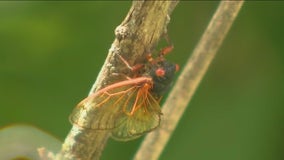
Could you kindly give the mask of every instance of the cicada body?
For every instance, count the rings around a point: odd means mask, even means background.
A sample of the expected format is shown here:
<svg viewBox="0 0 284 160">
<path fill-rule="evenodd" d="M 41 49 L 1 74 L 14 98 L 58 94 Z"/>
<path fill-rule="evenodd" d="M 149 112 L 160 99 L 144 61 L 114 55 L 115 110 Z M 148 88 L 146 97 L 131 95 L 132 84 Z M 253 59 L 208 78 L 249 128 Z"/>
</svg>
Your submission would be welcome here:
<svg viewBox="0 0 284 160">
<path fill-rule="evenodd" d="M 143 66 L 144 73 L 133 78 L 114 83 L 90 95 L 79 103 L 75 108 L 70 116 L 71 123 L 83 128 L 86 128 L 96 130 L 110 130 L 112 137 L 117 140 L 124 141 L 134 139 L 158 127 L 160 123 L 162 114 L 159 102 L 162 96 L 169 88 L 173 80 L 174 74 L 177 69 L 176 64 L 171 63 L 160 57 L 144 65 Z"/>
</svg>

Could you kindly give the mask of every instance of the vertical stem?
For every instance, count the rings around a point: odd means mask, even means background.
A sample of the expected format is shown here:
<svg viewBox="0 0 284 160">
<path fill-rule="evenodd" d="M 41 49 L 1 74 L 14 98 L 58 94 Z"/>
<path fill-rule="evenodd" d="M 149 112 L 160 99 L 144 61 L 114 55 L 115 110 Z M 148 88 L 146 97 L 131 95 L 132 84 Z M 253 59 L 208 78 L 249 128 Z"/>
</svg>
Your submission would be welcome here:
<svg viewBox="0 0 284 160">
<path fill-rule="evenodd" d="M 216 53 L 220 47 L 238 13 L 241 8 L 243 1 L 222 1 L 216 11 L 203 35 L 195 49 L 191 57 L 188 61 L 186 65 L 181 74 L 176 82 L 176 84 L 169 95 L 163 107 L 164 120 L 162 122 L 160 128 L 153 132 L 148 134 L 143 142 L 134 159 L 137 160 L 154 160 L 158 159 L 161 153 L 165 147 L 180 118 L 185 110 L 194 93 L 196 89 L 203 77 Z"/>
</svg>

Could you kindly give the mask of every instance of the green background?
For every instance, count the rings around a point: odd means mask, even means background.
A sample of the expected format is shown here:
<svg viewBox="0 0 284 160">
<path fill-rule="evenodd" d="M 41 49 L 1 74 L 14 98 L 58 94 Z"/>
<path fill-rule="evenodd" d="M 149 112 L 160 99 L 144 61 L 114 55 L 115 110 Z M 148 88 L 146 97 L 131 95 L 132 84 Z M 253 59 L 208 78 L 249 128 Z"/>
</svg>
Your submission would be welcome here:
<svg viewBox="0 0 284 160">
<path fill-rule="evenodd" d="M 180 159 L 209 160 L 282 160 L 284 156 L 283 150 L 284 146 L 284 83 L 284 2 L 246 2 L 223 44 L 199 87 L 160 159 L 165 160 Z M 131 2 L 0 2 L 0 127 L 17 123 L 32 124 L 63 140 L 71 128 L 68 117 L 74 106 L 87 95 L 103 63 L 109 48 L 114 38 L 114 30 L 124 18 L 130 7 Z M 181 2 L 173 12 L 169 26 L 169 34 L 175 46 L 175 50 L 168 56 L 169 60 L 178 63 L 182 67 L 194 48 L 207 25 L 219 2 Z M 131 159 L 135 153 L 142 139 L 125 143 L 109 140 L 103 155 L 102 160 L 117 159 Z"/>
</svg>

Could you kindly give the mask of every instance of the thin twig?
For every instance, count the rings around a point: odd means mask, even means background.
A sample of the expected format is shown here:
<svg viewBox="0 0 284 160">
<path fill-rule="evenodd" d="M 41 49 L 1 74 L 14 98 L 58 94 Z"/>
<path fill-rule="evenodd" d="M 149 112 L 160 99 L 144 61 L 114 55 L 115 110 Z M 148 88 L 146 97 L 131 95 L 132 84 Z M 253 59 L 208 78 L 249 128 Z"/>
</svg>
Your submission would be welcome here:
<svg viewBox="0 0 284 160">
<path fill-rule="evenodd" d="M 154 160 L 158 159 L 161 153 L 165 147 L 180 118 L 185 110 L 195 91 L 197 87 L 202 79 L 217 51 L 221 45 L 230 28 L 238 13 L 244 1 L 222 1 L 219 6 L 202 37 L 195 49 L 191 57 L 188 61 L 177 81 L 175 85 L 163 106 L 163 110 L 164 118 L 161 125 L 158 129 L 153 132 L 148 134 L 143 142 L 134 159 L 137 160 Z"/>
<path fill-rule="evenodd" d="M 177 1 L 134 1 L 131 8 L 123 22 L 115 30 L 116 37 L 109 51 L 108 56 L 101 70 L 97 79 L 90 92 L 90 94 L 95 92 L 105 86 L 114 82 L 115 82 L 115 78 L 111 78 L 112 73 L 119 73 L 125 70 L 125 65 L 119 61 L 116 55 L 118 54 L 127 58 L 127 62 L 131 65 L 138 63 L 145 59 L 145 54 L 150 52 L 156 45 L 161 37 L 166 31 L 167 24 L 169 23 L 169 16 L 177 4 Z M 106 143 L 109 137 L 109 130 L 94 130 L 81 128 L 75 125 L 74 125 L 66 138 L 61 150 L 56 159 L 68 159 L 66 160 L 75 159 L 89 160 L 92 159 L 99 159 Z M 80 120 L 85 124 L 92 122 L 92 119 L 97 118 L 92 115 L 92 107 L 86 108 L 86 114 L 80 115 Z"/>
</svg>

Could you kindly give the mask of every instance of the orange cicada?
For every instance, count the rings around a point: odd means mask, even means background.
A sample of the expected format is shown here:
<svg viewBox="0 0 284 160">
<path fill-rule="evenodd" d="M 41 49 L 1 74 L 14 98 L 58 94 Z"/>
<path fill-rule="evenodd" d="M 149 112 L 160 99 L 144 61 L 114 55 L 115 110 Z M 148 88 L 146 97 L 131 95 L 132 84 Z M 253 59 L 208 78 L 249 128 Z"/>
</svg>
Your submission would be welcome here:
<svg viewBox="0 0 284 160">
<path fill-rule="evenodd" d="M 154 58 L 151 55 L 147 56 L 148 62 L 143 65 L 139 65 L 140 74 L 134 78 L 129 78 L 119 82 L 114 83 L 90 95 L 79 103 L 75 108 L 70 116 L 70 122 L 83 128 L 87 128 L 97 130 L 110 130 L 112 137 L 117 140 L 125 141 L 137 138 L 144 133 L 151 131 L 159 126 L 162 114 L 159 102 L 162 96 L 169 88 L 172 83 L 174 75 L 177 69 L 177 65 L 165 60 L 164 55 L 172 50 L 172 46 L 162 49 L 158 57 Z M 85 116 L 85 119 L 80 119 L 80 114 L 92 114 L 92 116 Z M 129 67 L 126 60 L 120 56 L 118 57 Z M 87 112 L 85 109 L 91 107 L 93 108 Z M 90 119 L 86 117 L 94 117 L 96 118 Z"/>
</svg>

